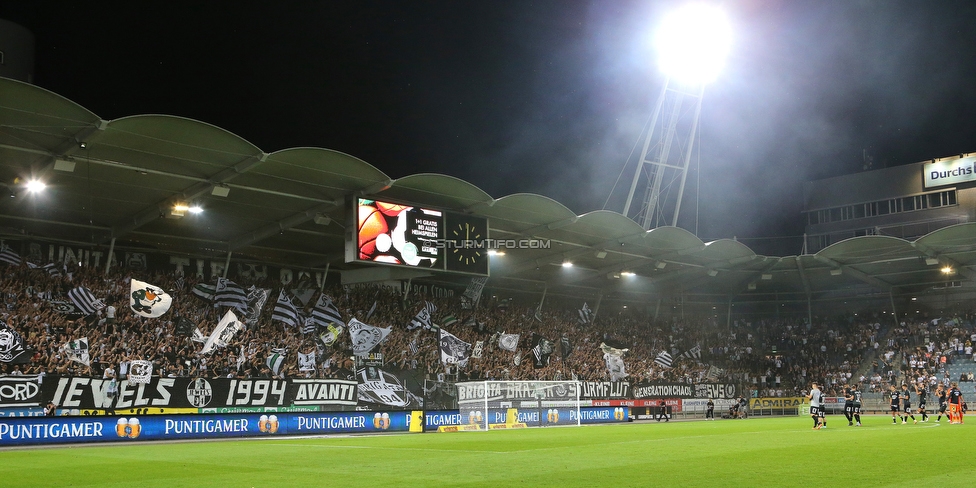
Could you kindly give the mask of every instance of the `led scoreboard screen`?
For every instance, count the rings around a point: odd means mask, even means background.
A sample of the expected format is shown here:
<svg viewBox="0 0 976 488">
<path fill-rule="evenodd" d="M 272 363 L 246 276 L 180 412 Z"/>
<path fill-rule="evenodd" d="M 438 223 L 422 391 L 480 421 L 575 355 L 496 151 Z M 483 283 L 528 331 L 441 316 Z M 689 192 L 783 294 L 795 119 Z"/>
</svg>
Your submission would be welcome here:
<svg viewBox="0 0 976 488">
<path fill-rule="evenodd" d="M 346 251 L 346 262 L 355 261 L 484 275 L 488 275 L 488 257 L 484 242 L 488 237 L 487 219 L 448 212 L 436 209 L 362 198 L 352 199 L 352 220 L 355 224 L 355 233 L 347 238 Z"/>
</svg>

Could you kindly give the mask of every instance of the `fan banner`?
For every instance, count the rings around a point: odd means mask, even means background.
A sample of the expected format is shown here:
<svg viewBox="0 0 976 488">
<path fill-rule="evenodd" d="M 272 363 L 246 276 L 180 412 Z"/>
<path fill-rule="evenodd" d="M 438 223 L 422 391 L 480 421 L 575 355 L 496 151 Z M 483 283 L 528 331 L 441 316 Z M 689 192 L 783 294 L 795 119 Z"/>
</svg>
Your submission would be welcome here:
<svg viewBox="0 0 976 488">
<path fill-rule="evenodd" d="M 357 382 L 337 379 L 288 379 L 172 378 L 153 376 L 147 385 L 134 384 L 125 380 L 118 382 L 118 394 L 112 396 L 106 395 L 108 379 L 96 378 L 46 375 L 40 387 L 40 394 L 30 396 L 35 407 L 50 401 L 62 408 L 79 410 L 82 415 L 115 415 L 133 408 L 142 408 L 157 413 L 162 409 L 194 409 L 192 413 L 209 411 L 214 412 L 234 408 L 240 411 L 256 408 L 268 410 L 297 407 L 314 407 L 326 410 L 357 405 L 359 399 Z"/>
<path fill-rule="evenodd" d="M 22 375 L 18 376 L 0 376 L 0 408 L 27 407 L 35 407 L 42 404 L 42 399 L 39 375 Z"/>
</svg>

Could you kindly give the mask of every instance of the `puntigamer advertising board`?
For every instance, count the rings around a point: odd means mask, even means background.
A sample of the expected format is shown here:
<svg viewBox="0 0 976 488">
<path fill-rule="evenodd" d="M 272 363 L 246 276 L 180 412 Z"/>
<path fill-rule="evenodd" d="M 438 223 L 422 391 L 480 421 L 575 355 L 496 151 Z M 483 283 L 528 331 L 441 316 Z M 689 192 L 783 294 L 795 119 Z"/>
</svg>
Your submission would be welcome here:
<svg viewBox="0 0 976 488">
<path fill-rule="evenodd" d="M 328 413 L 231 414 L 219 415 L 156 415 L 117 417 L 46 417 L 0 418 L 0 446 L 63 443 L 210 438 L 231 437 L 350 433 L 402 432 L 409 430 L 411 417 L 410 412 L 334 412 Z"/>
</svg>

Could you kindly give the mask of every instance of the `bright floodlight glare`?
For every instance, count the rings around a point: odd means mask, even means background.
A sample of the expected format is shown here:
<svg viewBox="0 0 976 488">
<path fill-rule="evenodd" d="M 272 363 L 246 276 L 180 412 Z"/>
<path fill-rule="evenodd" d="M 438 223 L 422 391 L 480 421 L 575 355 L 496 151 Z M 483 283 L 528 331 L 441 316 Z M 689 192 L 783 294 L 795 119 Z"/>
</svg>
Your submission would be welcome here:
<svg viewBox="0 0 976 488">
<path fill-rule="evenodd" d="M 34 193 L 38 193 L 44 190 L 46 187 L 45 183 L 38 180 L 31 180 L 26 183 L 26 188 L 29 192 Z"/>
<path fill-rule="evenodd" d="M 685 83 L 707 83 L 715 79 L 723 66 L 731 44 L 731 27 L 724 13 L 716 7 L 702 4 L 689 4 L 671 13 L 663 21 L 655 37 L 655 43 L 658 53 L 660 65 L 665 74 Z"/>
<path fill-rule="evenodd" d="M 567 268 L 569 268 L 573 266 L 573 264 L 572 262 L 567 260 L 562 263 L 562 267 Z"/>
<path fill-rule="evenodd" d="M 203 208 L 195 205 L 188 208 L 188 211 L 193 214 L 198 214 L 203 212 Z"/>
</svg>

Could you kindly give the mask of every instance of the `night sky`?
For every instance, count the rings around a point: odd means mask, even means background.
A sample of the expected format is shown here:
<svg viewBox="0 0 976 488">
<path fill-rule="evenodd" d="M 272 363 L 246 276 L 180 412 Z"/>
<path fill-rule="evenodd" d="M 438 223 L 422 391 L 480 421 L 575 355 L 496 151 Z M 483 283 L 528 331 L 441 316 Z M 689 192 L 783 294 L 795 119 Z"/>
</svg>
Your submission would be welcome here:
<svg viewBox="0 0 976 488">
<path fill-rule="evenodd" d="M 579 214 L 607 207 L 620 212 L 637 155 L 606 204 L 665 80 L 656 65 L 649 40 L 662 15 L 681 1 L 521 1 L 333 2 L 0 2 L 0 17 L 30 28 L 36 37 L 35 84 L 75 101 L 106 120 L 150 112 L 198 119 L 232 131 L 268 152 L 296 146 L 314 146 L 338 150 L 363 159 L 395 178 L 422 172 L 442 173 L 468 180 L 495 197 L 530 191 L 554 198 Z M 799 254 L 803 229 L 802 182 L 862 171 L 868 154 L 875 169 L 976 151 L 976 56 L 976 2 L 873 0 L 808 1 L 742 0 L 720 2 L 731 18 L 735 38 L 728 67 L 706 90 L 701 126 L 701 173 L 691 173 L 682 214 L 698 217 L 697 233 L 704 241 L 735 236 L 761 254 Z M 695 221 L 682 225 L 695 232 Z"/>
</svg>

